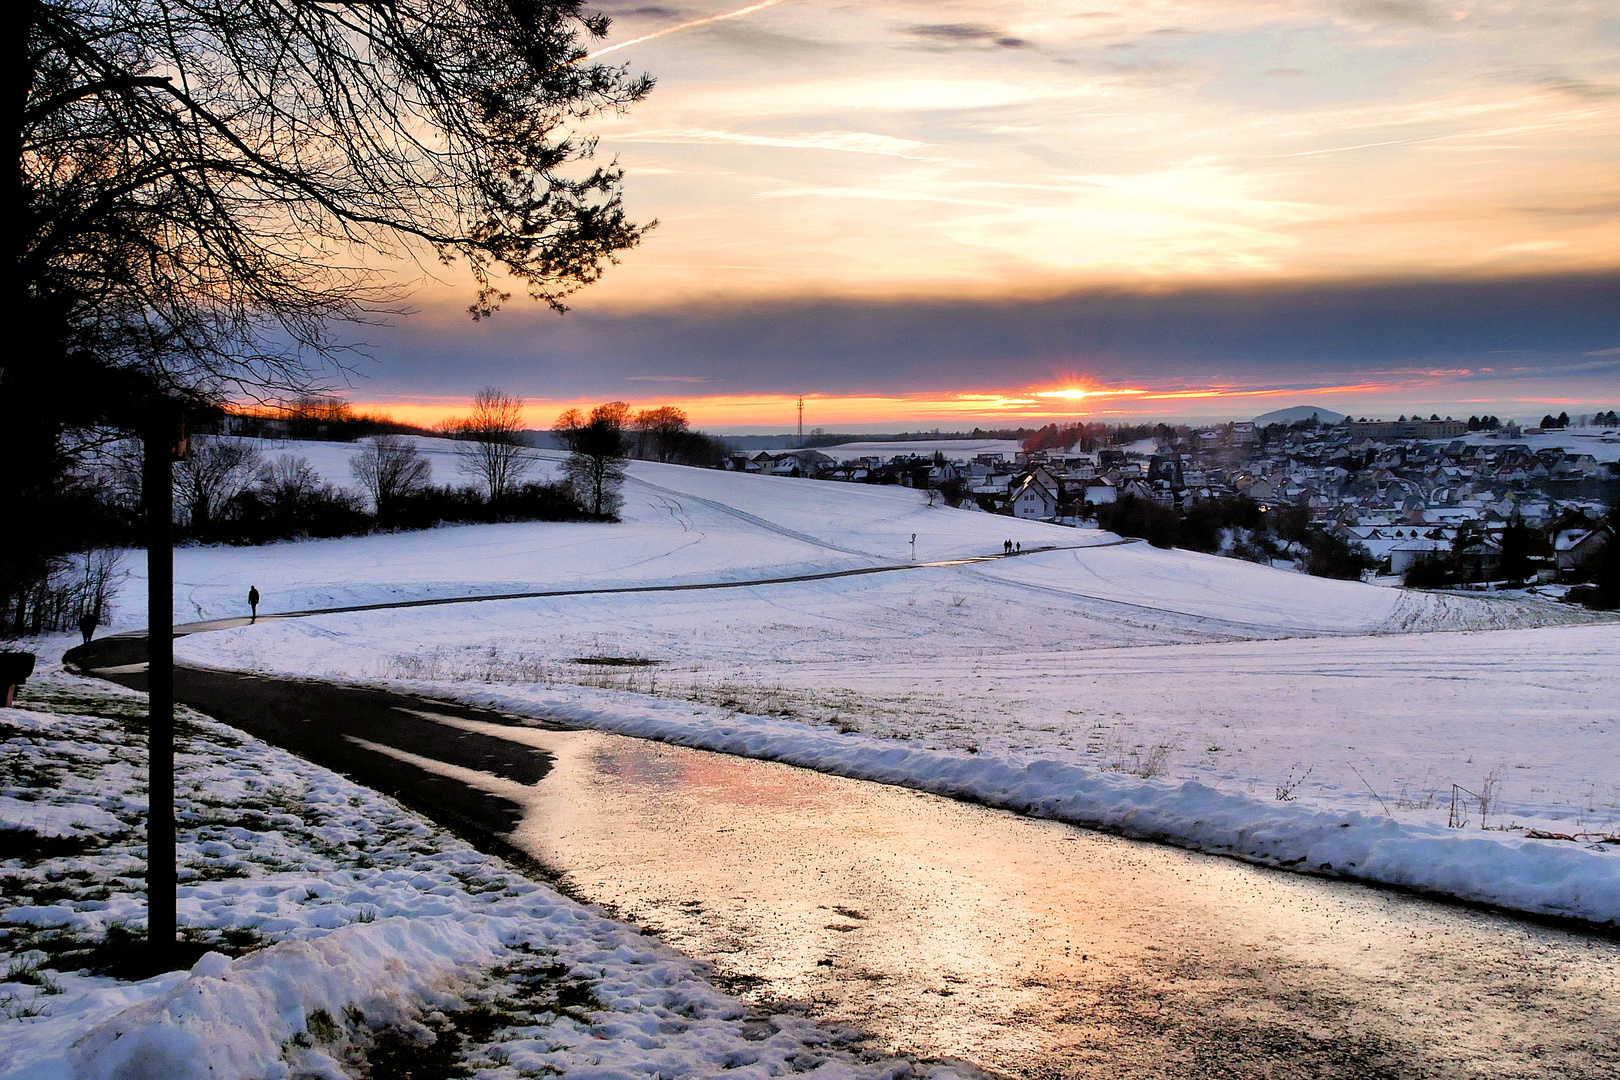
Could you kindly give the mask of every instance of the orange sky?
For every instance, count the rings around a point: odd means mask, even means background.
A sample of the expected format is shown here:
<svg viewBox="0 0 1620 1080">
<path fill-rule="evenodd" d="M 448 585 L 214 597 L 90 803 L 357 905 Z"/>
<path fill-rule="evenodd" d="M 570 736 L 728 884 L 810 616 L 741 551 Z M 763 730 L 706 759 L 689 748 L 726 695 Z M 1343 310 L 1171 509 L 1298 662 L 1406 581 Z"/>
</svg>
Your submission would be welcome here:
<svg viewBox="0 0 1620 1080">
<path fill-rule="evenodd" d="M 1398 412 L 1427 411 L 1430 400 L 1468 401 L 1480 411 L 1514 415 L 1542 408 L 1599 408 L 1601 401 L 1552 396 L 1534 396 L 1463 399 L 1443 392 L 1442 380 L 1432 378 L 1401 383 L 1361 383 L 1278 388 L 1209 387 L 1176 389 L 1109 388 L 1079 383 L 1024 392 L 858 396 L 805 395 L 804 428 L 836 431 L 872 427 L 965 430 L 975 427 L 1034 427 L 1055 421 L 1088 418 L 1109 422 L 1129 422 L 1149 418 L 1245 418 L 1285 405 L 1306 402 L 1339 411 L 1364 413 L 1366 402 L 1388 400 L 1391 418 Z M 793 431 L 798 421 L 797 398 L 790 395 L 711 395 L 636 399 L 630 402 L 636 409 L 672 404 L 684 411 L 695 428 L 725 432 L 756 428 L 778 432 Z M 359 410 L 383 412 L 402 422 L 429 426 L 466 411 L 466 402 L 392 400 L 357 403 Z M 534 429 L 549 429 L 565 408 L 588 410 L 600 402 L 539 400 L 525 403 L 525 422 Z"/>
</svg>

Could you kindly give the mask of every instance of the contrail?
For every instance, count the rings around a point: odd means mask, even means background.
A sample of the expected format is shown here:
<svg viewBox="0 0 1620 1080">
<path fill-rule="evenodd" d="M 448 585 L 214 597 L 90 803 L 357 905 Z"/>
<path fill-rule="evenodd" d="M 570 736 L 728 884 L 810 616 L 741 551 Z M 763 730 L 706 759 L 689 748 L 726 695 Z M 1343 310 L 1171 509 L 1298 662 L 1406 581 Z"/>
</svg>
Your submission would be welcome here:
<svg viewBox="0 0 1620 1080">
<path fill-rule="evenodd" d="M 745 15 L 780 4 L 784 0 L 761 0 L 763 1 L 729 12 L 693 20 L 672 26 L 609 46 L 587 55 L 584 59 L 593 60 L 599 57 L 636 44 L 677 32 Z"/>
</svg>

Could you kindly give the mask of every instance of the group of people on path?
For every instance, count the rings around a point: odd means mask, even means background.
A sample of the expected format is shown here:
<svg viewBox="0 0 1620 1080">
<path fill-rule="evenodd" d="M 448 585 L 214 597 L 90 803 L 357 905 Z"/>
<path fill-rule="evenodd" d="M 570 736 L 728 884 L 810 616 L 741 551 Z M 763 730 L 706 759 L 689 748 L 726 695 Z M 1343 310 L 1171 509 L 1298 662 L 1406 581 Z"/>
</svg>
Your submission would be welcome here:
<svg viewBox="0 0 1620 1080">
<path fill-rule="evenodd" d="M 1003 555 L 1021 554 L 1021 542 L 1016 542 L 1010 539 L 1004 541 Z"/>
</svg>

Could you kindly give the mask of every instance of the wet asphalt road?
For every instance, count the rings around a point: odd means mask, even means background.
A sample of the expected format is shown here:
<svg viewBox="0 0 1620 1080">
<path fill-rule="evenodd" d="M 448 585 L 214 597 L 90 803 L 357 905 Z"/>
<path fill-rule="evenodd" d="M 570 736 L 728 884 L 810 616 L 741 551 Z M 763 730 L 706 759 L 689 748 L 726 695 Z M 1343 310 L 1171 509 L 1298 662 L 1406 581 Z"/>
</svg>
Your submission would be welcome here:
<svg viewBox="0 0 1620 1080">
<path fill-rule="evenodd" d="M 508 740 L 452 728 L 419 715 L 423 710 L 495 724 L 516 722 L 497 713 L 390 692 L 310 681 L 274 678 L 176 665 L 175 700 L 390 796 L 446 827 L 485 852 L 508 857 L 519 852 L 506 839 L 523 818 L 523 807 L 499 795 L 480 791 L 355 743 L 357 739 L 489 774 L 524 785 L 538 783 L 551 768 L 551 755 L 541 749 L 516 746 Z M 69 651 L 64 661 L 89 673 L 138 690 L 146 689 L 145 665 L 146 645 L 144 637 L 107 637 Z"/>
<path fill-rule="evenodd" d="M 1620 947 L 1615 941 L 1339 882 L 1313 880 L 886 787 L 759 762 L 556 726 L 384 691 L 178 667 L 175 699 L 397 798 L 488 852 L 544 867 L 580 898 L 604 903 L 717 969 L 724 984 L 764 1008 L 788 1008 L 864 1026 L 884 1049 L 968 1060 L 994 1073 L 1031 1078 L 1508 1078 L 1620 1076 Z M 67 654 L 69 663 L 139 690 L 144 685 L 144 640 L 112 637 Z"/>
</svg>

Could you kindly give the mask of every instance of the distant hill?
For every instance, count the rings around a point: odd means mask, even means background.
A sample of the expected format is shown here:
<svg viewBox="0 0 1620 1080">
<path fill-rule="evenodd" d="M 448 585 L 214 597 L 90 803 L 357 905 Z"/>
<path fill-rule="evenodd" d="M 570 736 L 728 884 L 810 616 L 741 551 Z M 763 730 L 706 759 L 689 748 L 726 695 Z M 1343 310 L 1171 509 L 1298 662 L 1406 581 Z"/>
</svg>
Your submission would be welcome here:
<svg viewBox="0 0 1620 1080">
<path fill-rule="evenodd" d="M 1344 420 L 1344 415 L 1324 408 L 1313 406 L 1299 406 L 1271 411 L 1256 417 L 1253 421 L 1258 428 L 1271 424 L 1291 424 L 1298 421 L 1310 419 L 1313 413 L 1322 424 L 1336 424 Z"/>
</svg>

